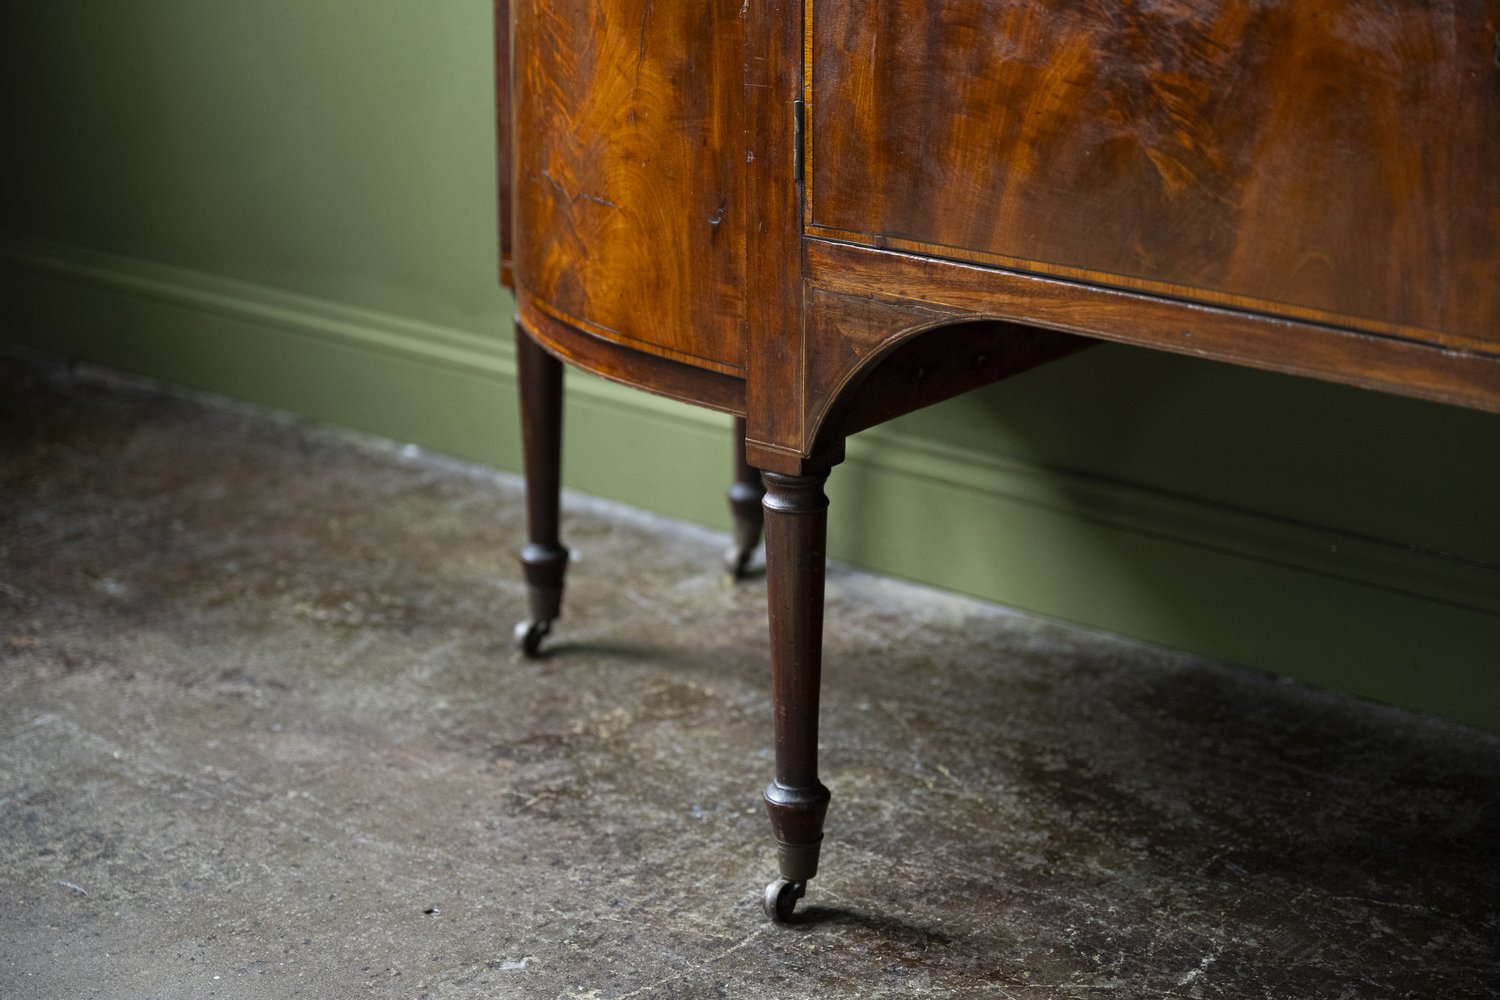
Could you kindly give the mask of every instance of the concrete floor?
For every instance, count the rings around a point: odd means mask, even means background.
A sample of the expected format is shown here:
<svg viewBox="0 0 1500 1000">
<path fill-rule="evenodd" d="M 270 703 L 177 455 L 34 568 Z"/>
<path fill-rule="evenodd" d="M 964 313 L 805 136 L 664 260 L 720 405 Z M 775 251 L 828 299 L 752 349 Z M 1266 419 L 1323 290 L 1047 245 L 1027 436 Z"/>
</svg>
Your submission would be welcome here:
<svg viewBox="0 0 1500 1000">
<path fill-rule="evenodd" d="M 75 371 L 0 357 L 0 997 L 1002 997 L 1464 998 L 1500 996 L 1500 741 L 1495 736 L 855 572 L 831 572 L 824 708 L 824 775 L 833 792 L 823 869 L 793 926 L 769 926 L 758 906 L 774 857 L 758 795 L 770 772 L 763 583 L 727 586 L 717 571 L 726 537 L 575 498 L 568 504 L 567 537 L 580 556 L 551 657 L 536 663 L 515 657 L 508 634 L 524 603 L 512 555 L 523 534 L 518 481 L 404 449 L 91 371 Z"/>
</svg>

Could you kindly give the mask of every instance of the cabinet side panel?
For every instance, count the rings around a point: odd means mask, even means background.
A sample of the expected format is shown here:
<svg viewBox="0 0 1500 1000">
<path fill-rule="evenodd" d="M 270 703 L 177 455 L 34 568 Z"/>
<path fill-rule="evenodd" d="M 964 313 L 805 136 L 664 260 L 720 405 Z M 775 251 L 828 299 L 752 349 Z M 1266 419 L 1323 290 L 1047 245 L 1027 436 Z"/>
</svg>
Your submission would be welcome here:
<svg viewBox="0 0 1500 1000">
<path fill-rule="evenodd" d="M 510 13 L 508 0 L 492 0 L 495 64 L 495 110 L 496 120 L 499 275 L 502 284 L 513 287 L 512 210 L 511 184 L 512 180 L 512 104 L 510 94 L 510 52 L 509 29 Z"/>
<path fill-rule="evenodd" d="M 512 0 L 513 98 L 515 102 L 515 252 L 519 290 L 558 318 L 622 345 L 731 375 L 744 366 L 744 249 L 742 71 L 742 26 L 739 3 L 656 4 L 650 0 L 621 0 L 607 4 L 570 0 Z"/>
</svg>

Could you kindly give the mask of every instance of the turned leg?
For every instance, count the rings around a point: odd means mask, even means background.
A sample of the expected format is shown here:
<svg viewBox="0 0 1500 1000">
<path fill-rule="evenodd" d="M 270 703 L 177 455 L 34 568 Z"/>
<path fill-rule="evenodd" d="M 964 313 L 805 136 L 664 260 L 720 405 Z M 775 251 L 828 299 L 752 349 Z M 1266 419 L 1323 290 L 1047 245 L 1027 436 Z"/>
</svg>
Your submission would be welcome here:
<svg viewBox="0 0 1500 1000">
<path fill-rule="evenodd" d="M 541 642 L 560 612 L 564 578 L 569 553 L 559 542 L 561 472 L 562 390 L 562 363 L 542 349 L 518 321 L 515 328 L 527 505 L 528 541 L 520 556 L 528 589 L 529 619 L 516 626 L 515 635 L 519 647 L 527 656 L 538 656 Z"/>
<path fill-rule="evenodd" d="M 817 778 L 817 733 L 820 681 L 827 514 L 828 501 L 822 490 L 827 470 L 806 477 L 767 473 L 764 505 L 775 732 L 775 779 L 764 795 L 778 847 L 780 878 L 768 885 L 763 902 L 767 913 L 773 920 L 786 921 L 816 870 L 829 792 Z"/>
<path fill-rule="evenodd" d="M 762 500 L 766 491 L 759 471 L 748 464 L 745 458 L 746 423 L 744 418 L 735 418 L 733 433 L 733 446 L 735 478 L 727 494 L 734 525 L 734 544 L 725 555 L 726 568 L 731 577 L 737 580 L 745 578 L 751 557 L 761 538 L 763 519 Z"/>
</svg>

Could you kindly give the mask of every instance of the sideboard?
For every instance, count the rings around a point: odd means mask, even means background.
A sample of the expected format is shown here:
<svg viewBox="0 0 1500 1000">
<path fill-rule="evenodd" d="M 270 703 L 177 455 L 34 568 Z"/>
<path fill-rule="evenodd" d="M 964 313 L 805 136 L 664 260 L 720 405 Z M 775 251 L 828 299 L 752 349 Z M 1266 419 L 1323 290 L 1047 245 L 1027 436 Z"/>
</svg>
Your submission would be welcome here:
<svg viewBox="0 0 1500 1000">
<path fill-rule="evenodd" d="M 816 871 L 828 794 L 817 774 L 817 735 L 827 502 L 822 488 L 850 433 L 1104 341 L 1122 342 L 1500 412 L 1500 0 L 1325 0 L 1166 0 L 1124 4 L 1051 0 L 706 0 L 686 5 L 640 0 L 495 0 L 502 280 L 515 290 L 529 536 L 521 558 L 532 604 L 516 638 L 534 656 L 559 615 L 567 555 L 558 530 L 563 362 L 651 392 L 734 415 L 739 473 L 730 492 L 737 537 L 728 562 L 738 572 L 764 529 L 777 763 L 766 796 L 781 872 L 764 894 L 768 915 L 785 921 Z"/>
</svg>

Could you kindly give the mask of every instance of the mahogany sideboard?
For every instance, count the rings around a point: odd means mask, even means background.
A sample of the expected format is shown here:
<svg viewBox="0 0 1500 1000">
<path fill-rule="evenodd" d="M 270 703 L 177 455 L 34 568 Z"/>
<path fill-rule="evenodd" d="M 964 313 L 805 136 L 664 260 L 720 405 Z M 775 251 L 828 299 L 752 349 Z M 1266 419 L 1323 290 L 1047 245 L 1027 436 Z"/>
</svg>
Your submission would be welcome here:
<svg viewBox="0 0 1500 1000">
<path fill-rule="evenodd" d="M 532 606 L 516 637 L 533 656 L 559 614 L 567 554 L 557 532 L 563 361 L 632 386 L 734 415 L 742 469 L 731 495 L 738 535 L 730 566 L 741 568 L 764 523 L 775 725 L 776 776 L 764 794 L 779 850 L 780 877 L 766 889 L 766 912 L 786 920 L 816 868 L 828 793 L 818 778 L 816 757 L 828 476 L 849 433 L 1102 341 L 1118 341 L 1500 412 L 1500 0 L 1157 0 L 1123 3 L 1061 0 L 764 0 L 495 0 L 502 280 L 515 290 L 529 529 L 522 559 Z"/>
</svg>

